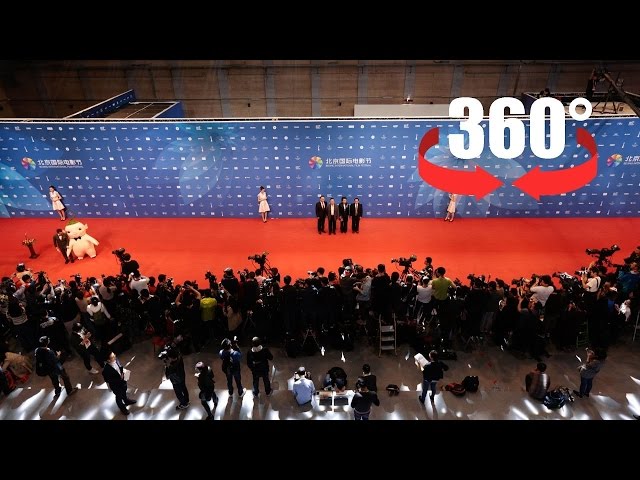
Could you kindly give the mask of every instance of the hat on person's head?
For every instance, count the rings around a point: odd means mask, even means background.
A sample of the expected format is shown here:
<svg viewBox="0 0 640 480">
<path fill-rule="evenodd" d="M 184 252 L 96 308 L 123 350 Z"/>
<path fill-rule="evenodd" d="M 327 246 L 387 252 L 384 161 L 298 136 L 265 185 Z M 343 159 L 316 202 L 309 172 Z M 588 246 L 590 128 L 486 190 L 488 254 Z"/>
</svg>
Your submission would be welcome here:
<svg viewBox="0 0 640 480">
<path fill-rule="evenodd" d="M 40 345 L 44 346 L 48 345 L 50 340 L 48 336 L 45 335 L 45 336 L 40 337 L 39 341 Z"/>
</svg>

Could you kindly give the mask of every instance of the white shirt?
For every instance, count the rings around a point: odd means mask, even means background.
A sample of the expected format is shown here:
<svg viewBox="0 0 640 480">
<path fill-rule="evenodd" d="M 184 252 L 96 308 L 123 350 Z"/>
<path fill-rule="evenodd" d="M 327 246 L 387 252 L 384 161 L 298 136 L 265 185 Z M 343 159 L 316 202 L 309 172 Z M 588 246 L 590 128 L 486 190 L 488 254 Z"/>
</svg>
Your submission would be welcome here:
<svg viewBox="0 0 640 480">
<path fill-rule="evenodd" d="M 601 282 L 600 277 L 595 277 L 589 278 L 584 289 L 588 292 L 597 292 L 599 288 Z"/>
<path fill-rule="evenodd" d="M 97 306 L 92 305 L 94 304 L 89 304 L 86 309 L 88 314 L 92 317 L 96 312 L 101 311 L 104 313 L 107 318 L 111 319 L 111 316 L 104 306 L 100 301 Z"/>
<path fill-rule="evenodd" d="M 148 291 L 148 284 L 149 280 L 146 276 L 141 276 L 139 280 L 132 279 L 130 283 L 130 288 L 137 290 L 139 294 L 143 289 L 147 289 Z"/>
<path fill-rule="evenodd" d="M 534 293 L 537 299 L 542 305 L 544 307 L 549 297 L 554 291 L 554 286 L 548 286 L 546 287 L 538 285 L 539 286 L 534 286 L 530 288 L 530 291 Z"/>
<path fill-rule="evenodd" d="M 419 285 L 417 287 L 417 301 L 421 303 L 426 304 L 430 302 L 432 298 L 433 287 L 430 282 L 426 287 Z"/>
</svg>

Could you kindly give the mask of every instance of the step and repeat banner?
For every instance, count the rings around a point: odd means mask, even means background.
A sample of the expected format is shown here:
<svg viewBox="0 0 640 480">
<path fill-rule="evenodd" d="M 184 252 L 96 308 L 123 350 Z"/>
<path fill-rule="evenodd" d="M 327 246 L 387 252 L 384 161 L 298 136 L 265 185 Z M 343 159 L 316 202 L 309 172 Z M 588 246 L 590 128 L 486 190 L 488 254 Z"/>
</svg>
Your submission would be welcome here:
<svg viewBox="0 0 640 480">
<path fill-rule="evenodd" d="M 465 161 L 451 154 L 448 135 L 461 133 L 460 121 L 436 120 L 336 120 L 212 122 L 203 121 L 177 122 L 0 122 L 0 217 L 13 218 L 55 216 L 48 193 L 50 184 L 56 186 L 71 214 L 80 217 L 257 217 L 259 186 L 265 186 L 273 218 L 313 217 L 318 196 L 362 200 L 366 217 L 442 217 L 457 178 L 449 172 L 484 173 L 477 184 L 496 179 L 500 181 L 469 194 L 470 175 L 459 181 L 465 183 L 458 200 L 457 213 L 469 217 L 554 217 L 635 216 L 640 214 L 640 131 L 637 118 L 596 118 L 583 121 L 566 120 L 563 152 L 554 159 L 544 160 L 533 154 L 527 142 L 522 154 L 512 159 L 497 158 L 486 143 L 479 157 Z M 565 182 L 556 174 L 553 181 L 529 175 L 528 188 L 512 184 L 537 167 L 542 172 L 563 171 L 566 177 L 595 156 L 577 141 L 580 128 L 594 139 L 598 158 L 589 181 L 578 189 L 569 182 L 563 194 L 547 185 Z M 418 148 L 430 131 L 432 140 L 421 153 Z M 488 121 L 484 120 L 478 125 L 488 133 Z M 528 139 L 530 124 L 523 122 Z M 547 138 L 554 133 L 547 125 Z"/>
</svg>

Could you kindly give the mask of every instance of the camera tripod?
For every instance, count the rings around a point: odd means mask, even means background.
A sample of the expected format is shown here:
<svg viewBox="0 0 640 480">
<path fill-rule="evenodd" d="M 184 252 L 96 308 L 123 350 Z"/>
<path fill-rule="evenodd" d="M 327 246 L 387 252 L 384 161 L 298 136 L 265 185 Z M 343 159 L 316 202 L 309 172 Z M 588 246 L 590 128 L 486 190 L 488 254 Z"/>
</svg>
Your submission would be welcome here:
<svg viewBox="0 0 640 480">
<path fill-rule="evenodd" d="M 319 343 L 318 343 L 316 335 L 312 328 L 307 328 L 305 332 L 303 333 L 302 338 L 301 347 L 300 345 L 301 350 L 304 350 L 304 347 L 309 337 L 311 337 L 315 343 L 318 350 L 321 351 L 322 349 Z"/>
</svg>

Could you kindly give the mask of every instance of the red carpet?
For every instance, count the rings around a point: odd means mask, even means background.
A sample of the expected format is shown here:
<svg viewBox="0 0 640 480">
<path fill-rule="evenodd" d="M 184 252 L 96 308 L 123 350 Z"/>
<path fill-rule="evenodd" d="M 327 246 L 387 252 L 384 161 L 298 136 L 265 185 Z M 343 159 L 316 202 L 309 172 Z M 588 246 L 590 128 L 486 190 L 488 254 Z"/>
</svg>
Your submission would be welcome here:
<svg viewBox="0 0 640 480">
<path fill-rule="evenodd" d="M 371 267 L 383 262 L 390 273 L 398 267 L 390 262 L 391 257 L 418 255 L 414 267 L 421 270 L 425 256 L 433 257 L 435 266 L 445 266 L 449 277 L 464 280 L 469 273 L 489 275 L 509 281 L 516 277 L 575 270 L 591 261 L 584 249 L 608 247 L 616 243 L 622 248 L 611 259 L 619 264 L 640 242 L 636 234 L 640 229 L 640 218 L 586 219 L 457 219 L 452 223 L 434 219 L 362 219 L 359 234 L 318 235 L 315 218 L 301 219 L 274 219 L 265 224 L 259 219 L 177 219 L 88 219 L 88 233 L 100 242 L 96 259 L 88 258 L 66 265 L 52 244 L 52 236 L 64 223 L 56 219 L 1 219 L 3 256 L 0 260 L 0 276 L 10 276 L 18 263 L 24 262 L 35 271 L 45 270 L 53 281 L 80 273 L 83 277 L 117 273 L 119 266 L 112 251 L 123 246 L 139 263 L 143 274 L 154 277 L 163 272 L 178 282 L 190 279 L 205 285 L 204 273 L 209 269 L 220 279 L 224 268 L 253 268 L 247 256 L 268 251 L 268 261 L 284 275 L 289 273 L 294 279 L 307 276 L 307 271 L 322 266 L 328 271 L 337 269 L 343 258 L 352 258 L 354 262 Z M 37 239 L 35 246 L 39 258 L 30 261 L 28 249 L 20 243 L 26 234 Z"/>
</svg>

